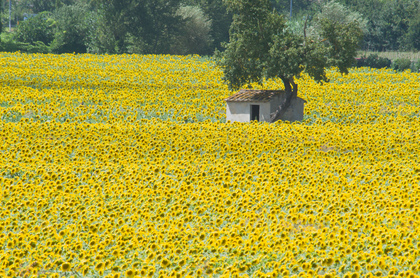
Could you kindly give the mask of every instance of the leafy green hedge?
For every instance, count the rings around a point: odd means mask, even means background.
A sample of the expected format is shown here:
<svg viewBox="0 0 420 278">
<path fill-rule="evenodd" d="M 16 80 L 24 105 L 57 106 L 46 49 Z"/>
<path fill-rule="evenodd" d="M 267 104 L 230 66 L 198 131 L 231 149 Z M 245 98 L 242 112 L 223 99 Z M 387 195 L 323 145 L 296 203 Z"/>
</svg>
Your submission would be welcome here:
<svg viewBox="0 0 420 278">
<path fill-rule="evenodd" d="M 380 57 L 376 54 L 372 54 L 367 57 L 366 56 L 362 56 L 361 58 L 356 59 L 356 66 L 358 67 L 362 67 L 381 68 L 390 67 L 391 65 L 391 60 L 387 58 Z"/>
<path fill-rule="evenodd" d="M 34 43 L 20 42 L 14 39 L 13 34 L 9 33 L 2 33 L 1 35 L 0 46 L 0 51 L 5 52 L 16 52 L 21 51 L 19 52 L 36 53 L 49 53 L 51 52 L 49 46 L 44 44 L 42 41 L 35 41 Z"/>
<path fill-rule="evenodd" d="M 372 54 L 367 57 L 363 56 L 360 58 L 356 58 L 354 65 L 356 67 L 367 67 L 380 69 L 381 68 L 391 68 L 397 71 L 402 71 L 410 69 L 414 72 L 419 72 L 420 68 L 420 60 L 414 61 L 409 60 L 411 59 L 403 58 L 399 58 L 392 61 L 388 58 L 380 57 L 376 54 Z"/>
<path fill-rule="evenodd" d="M 411 68 L 411 60 L 406 58 L 398 58 L 400 59 L 395 59 L 392 63 L 392 68 L 397 71 L 403 71 Z"/>
</svg>

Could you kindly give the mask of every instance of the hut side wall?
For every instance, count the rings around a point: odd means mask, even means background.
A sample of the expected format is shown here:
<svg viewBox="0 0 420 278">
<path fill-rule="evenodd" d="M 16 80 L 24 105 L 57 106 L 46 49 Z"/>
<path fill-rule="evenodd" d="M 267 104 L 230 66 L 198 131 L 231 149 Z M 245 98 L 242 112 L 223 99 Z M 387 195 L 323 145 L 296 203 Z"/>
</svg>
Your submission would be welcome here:
<svg viewBox="0 0 420 278">
<path fill-rule="evenodd" d="M 285 100 L 286 96 L 286 94 L 284 93 L 279 95 L 278 95 L 272 98 L 270 102 L 270 113 L 274 113 L 282 102 Z"/>
<path fill-rule="evenodd" d="M 301 121 L 303 120 L 304 112 L 304 104 L 306 101 L 301 98 L 297 97 L 296 98 L 292 98 L 290 105 L 285 111 L 283 115 L 279 118 L 282 119 L 280 120 L 293 122 L 296 121 Z"/>
<path fill-rule="evenodd" d="M 260 116 L 259 114 L 260 121 L 264 121 L 268 122 L 270 120 L 270 116 L 271 106 L 270 102 L 226 102 L 226 120 L 234 122 L 234 121 L 239 122 L 249 122 L 251 113 L 250 109 L 251 105 L 260 105 Z"/>
</svg>

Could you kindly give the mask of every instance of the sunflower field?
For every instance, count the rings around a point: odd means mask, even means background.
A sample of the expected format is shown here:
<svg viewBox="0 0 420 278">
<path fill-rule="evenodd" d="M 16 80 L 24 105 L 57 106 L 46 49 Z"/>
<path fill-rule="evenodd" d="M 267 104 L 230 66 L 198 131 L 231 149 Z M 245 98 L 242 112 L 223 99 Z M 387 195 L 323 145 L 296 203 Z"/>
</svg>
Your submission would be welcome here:
<svg viewBox="0 0 420 278">
<path fill-rule="evenodd" d="M 304 121 L 299 123 L 226 123 L 224 99 L 232 94 L 221 80 L 222 74 L 211 59 L 197 56 L 77 55 L 55 55 L 0 53 L 0 277 L 335 277 L 420 277 L 420 74 L 408 72 L 396 73 L 389 69 L 375 70 L 367 68 L 355 69 L 343 77 L 334 68 L 328 71 L 330 83 L 318 84 L 303 74 L 298 80 L 300 97 L 306 100 Z M 269 80 L 253 88 L 282 89 L 281 80 Z"/>
</svg>

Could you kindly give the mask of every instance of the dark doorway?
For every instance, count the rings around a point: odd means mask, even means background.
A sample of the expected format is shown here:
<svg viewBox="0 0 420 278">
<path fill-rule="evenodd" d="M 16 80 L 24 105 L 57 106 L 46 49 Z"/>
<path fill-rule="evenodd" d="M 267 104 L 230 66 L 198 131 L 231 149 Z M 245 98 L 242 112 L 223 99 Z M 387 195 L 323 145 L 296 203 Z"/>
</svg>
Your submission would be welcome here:
<svg viewBox="0 0 420 278">
<path fill-rule="evenodd" d="M 250 120 L 252 121 L 254 120 L 259 121 L 260 107 L 259 105 L 251 105 L 251 107 Z"/>
</svg>

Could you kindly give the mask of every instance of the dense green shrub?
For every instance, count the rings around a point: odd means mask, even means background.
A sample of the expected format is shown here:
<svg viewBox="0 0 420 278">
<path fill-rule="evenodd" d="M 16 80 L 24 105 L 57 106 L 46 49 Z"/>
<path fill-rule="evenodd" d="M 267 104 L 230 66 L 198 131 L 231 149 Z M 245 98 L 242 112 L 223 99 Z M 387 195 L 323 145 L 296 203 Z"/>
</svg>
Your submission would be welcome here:
<svg viewBox="0 0 420 278">
<path fill-rule="evenodd" d="M 409 50 L 416 50 L 420 51 L 420 6 L 415 17 L 411 18 L 409 24 L 409 26 L 407 32 L 404 36 L 404 40 L 405 45 L 404 49 Z"/>
<path fill-rule="evenodd" d="M 54 31 L 54 39 L 51 44 L 51 50 L 55 53 L 86 53 L 87 49 L 88 25 L 88 20 L 89 12 L 86 5 L 80 4 L 76 4 L 71 6 L 64 6 L 56 10 L 53 15 L 56 23 Z"/>
<path fill-rule="evenodd" d="M 210 35 L 212 21 L 207 17 L 199 6 L 185 6 L 181 5 L 176 12 L 176 15 L 181 17 L 183 19 L 183 23 L 180 28 L 181 31 L 174 35 L 170 53 L 179 55 L 192 54 L 201 54 L 201 55 L 211 52 L 210 47 L 212 43 L 212 39 Z"/>
<path fill-rule="evenodd" d="M 41 41 L 38 41 L 32 44 L 25 43 L 23 47 L 22 46 L 22 51 L 30 53 L 44 53 L 44 54 L 52 52 L 49 46 L 45 44 Z"/>
<path fill-rule="evenodd" d="M 355 67 L 363 67 L 365 66 L 365 62 L 366 58 L 367 57 L 363 56 L 359 58 L 355 58 L 353 65 Z"/>
<path fill-rule="evenodd" d="M 50 12 L 43 12 L 33 17 L 31 17 L 24 21 L 20 22 L 14 34 L 14 39 L 19 42 L 31 44 L 34 44 L 39 41 L 46 45 L 48 45 L 53 41 L 54 37 L 54 28 L 55 22 Z"/>
<path fill-rule="evenodd" d="M 377 68 L 377 69 L 389 67 L 391 66 L 391 60 L 387 58 L 381 57 L 380 57 L 376 54 L 370 54 L 368 57 L 364 56 L 360 58 L 356 59 L 355 65 L 358 67 L 366 67 Z"/>
<path fill-rule="evenodd" d="M 12 33 L 5 32 L 1 34 L 0 47 L 0 51 L 3 52 L 13 52 L 22 51 L 23 46 L 24 48 L 24 43 L 17 42 L 14 38 Z"/>
<path fill-rule="evenodd" d="M 366 60 L 366 62 L 367 66 L 373 68 L 381 68 L 390 67 L 391 65 L 391 60 L 383 57 L 378 57 L 378 55 L 376 54 L 370 54 Z"/>
<path fill-rule="evenodd" d="M 391 66 L 394 70 L 399 71 L 403 71 L 407 69 L 410 69 L 411 65 L 411 60 L 406 58 L 400 58 L 393 61 Z"/>
<path fill-rule="evenodd" d="M 18 41 L 14 39 L 14 34 L 12 33 L 6 33 L 6 32 L 1 34 L 0 49 L 0 51 L 5 52 L 16 52 L 18 51 L 32 53 L 49 53 L 50 49 L 48 45 L 46 45 L 41 41 L 37 41 L 32 44 Z"/>
<path fill-rule="evenodd" d="M 420 59 L 417 59 L 419 60 L 413 62 L 411 68 L 413 72 L 419 72 L 420 74 Z"/>
<path fill-rule="evenodd" d="M 145 0 L 141 1 L 121 0 L 99 1 L 98 8 L 90 19 L 90 26 L 88 38 L 88 52 L 95 53 L 103 53 L 114 54 L 132 52 L 140 53 L 144 54 L 149 53 L 159 54 L 164 53 L 169 53 L 173 44 L 173 38 L 179 34 L 182 30 L 184 19 L 179 15 L 175 15 L 181 2 L 180 0 Z"/>
</svg>

